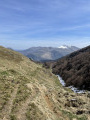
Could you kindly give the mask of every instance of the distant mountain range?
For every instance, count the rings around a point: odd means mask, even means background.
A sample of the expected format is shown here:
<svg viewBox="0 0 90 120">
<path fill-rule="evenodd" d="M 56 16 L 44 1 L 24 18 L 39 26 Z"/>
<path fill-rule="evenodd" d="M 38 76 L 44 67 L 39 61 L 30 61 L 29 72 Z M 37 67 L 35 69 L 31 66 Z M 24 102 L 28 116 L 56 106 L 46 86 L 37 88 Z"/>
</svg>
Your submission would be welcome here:
<svg viewBox="0 0 90 120">
<path fill-rule="evenodd" d="M 81 89 L 83 89 L 90 90 L 90 46 L 89 46 L 85 48 L 84 48 L 72 53 L 71 54 L 64 57 L 53 62 L 49 62 L 45 63 L 45 66 L 50 67 L 51 65 L 53 72 L 53 73 L 58 74 L 63 78 L 64 81 L 65 79 L 66 85 L 67 86 L 68 86 L 72 85 Z"/>
<path fill-rule="evenodd" d="M 51 47 L 32 47 L 28 49 L 19 51 L 17 51 L 28 57 L 29 58 L 30 58 L 35 61 L 44 61 L 55 60 L 62 57 L 75 51 L 79 49 L 80 48 L 78 48 L 74 46 L 68 46 L 64 45 L 57 48 Z"/>
</svg>

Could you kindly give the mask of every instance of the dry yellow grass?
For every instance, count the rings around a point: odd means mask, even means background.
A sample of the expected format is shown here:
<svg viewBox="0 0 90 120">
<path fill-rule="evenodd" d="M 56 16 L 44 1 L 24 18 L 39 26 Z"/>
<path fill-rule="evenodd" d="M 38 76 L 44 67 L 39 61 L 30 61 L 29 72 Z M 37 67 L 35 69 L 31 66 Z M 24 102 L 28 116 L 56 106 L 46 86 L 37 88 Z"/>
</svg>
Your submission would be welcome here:
<svg viewBox="0 0 90 120">
<path fill-rule="evenodd" d="M 67 88 L 68 89 L 63 88 L 59 82 L 58 78 L 54 75 L 52 74 L 51 70 L 48 70 L 42 67 L 42 65 L 37 64 L 31 61 L 27 58 L 20 54 L 11 50 L 5 49 L 7 48 L 0 47 L 0 120 L 86 120 L 90 117 L 88 113 L 84 113 L 80 115 L 76 115 L 77 110 L 80 109 L 86 110 L 87 112 L 90 111 L 90 105 L 89 107 L 90 99 L 90 98 L 86 98 L 88 93 L 82 95 L 78 95 L 72 92 Z M 68 100 L 75 99 L 73 98 L 77 99 L 77 107 L 70 106 L 70 108 L 67 104 L 66 106 L 64 105 L 68 103 Z M 84 117 L 88 115 L 88 118 Z"/>
</svg>

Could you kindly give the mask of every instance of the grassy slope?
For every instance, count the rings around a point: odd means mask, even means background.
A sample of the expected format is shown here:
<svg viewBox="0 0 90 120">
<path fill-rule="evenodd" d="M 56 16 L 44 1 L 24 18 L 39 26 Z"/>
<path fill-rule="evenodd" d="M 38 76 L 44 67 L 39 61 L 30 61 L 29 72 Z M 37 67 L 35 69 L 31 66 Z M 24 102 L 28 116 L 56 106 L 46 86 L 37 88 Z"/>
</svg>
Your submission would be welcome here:
<svg viewBox="0 0 90 120">
<path fill-rule="evenodd" d="M 36 64 L 20 54 L 11 50 L 5 49 L 7 48 L 0 47 L 0 120 L 48 120 L 87 120 L 87 119 L 84 114 L 76 116 L 75 114 L 77 111 L 77 109 L 82 109 L 88 111 L 90 107 L 89 106 L 90 99 L 86 97 L 87 94 L 79 96 L 80 95 L 77 96 L 68 89 L 64 88 L 60 85 L 58 80 L 56 76 L 51 73 L 51 70 L 48 70 L 42 67 L 42 65 Z M 72 105 L 68 106 L 68 100 L 72 100 L 70 99 L 75 98 L 79 101 L 74 104 L 77 104 L 77 107 L 72 107 Z M 89 118 L 89 116 L 87 113 L 87 117 Z M 82 103 L 80 104 L 80 106 L 78 102 Z"/>
</svg>

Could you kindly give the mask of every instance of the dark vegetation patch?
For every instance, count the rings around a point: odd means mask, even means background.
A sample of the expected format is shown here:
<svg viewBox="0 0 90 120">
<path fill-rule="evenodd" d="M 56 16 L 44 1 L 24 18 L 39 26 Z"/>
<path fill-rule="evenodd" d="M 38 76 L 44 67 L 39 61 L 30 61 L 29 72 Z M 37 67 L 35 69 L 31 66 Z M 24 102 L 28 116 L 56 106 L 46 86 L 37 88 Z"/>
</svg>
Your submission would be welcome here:
<svg viewBox="0 0 90 120">
<path fill-rule="evenodd" d="M 57 60 L 57 61 L 50 62 L 44 63 L 44 67 L 45 65 L 48 69 L 50 67 L 52 68 L 52 72 L 55 74 L 59 74 L 63 79 L 64 81 L 65 79 L 66 85 L 67 86 L 68 86 L 72 85 L 79 88 L 79 89 L 83 89 L 90 90 L 90 46 L 87 47 L 82 49 L 67 56 Z"/>
</svg>

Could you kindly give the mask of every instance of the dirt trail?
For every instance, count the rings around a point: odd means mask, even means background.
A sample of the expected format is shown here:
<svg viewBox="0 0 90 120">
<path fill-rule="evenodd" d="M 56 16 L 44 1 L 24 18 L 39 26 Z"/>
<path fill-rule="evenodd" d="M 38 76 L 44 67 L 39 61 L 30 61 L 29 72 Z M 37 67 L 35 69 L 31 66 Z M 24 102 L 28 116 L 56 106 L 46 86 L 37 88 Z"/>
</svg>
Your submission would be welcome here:
<svg viewBox="0 0 90 120">
<path fill-rule="evenodd" d="M 26 118 L 25 114 L 27 110 L 28 106 L 28 105 L 30 102 L 30 98 L 31 100 L 30 96 L 25 102 L 24 104 L 23 102 L 23 104 L 19 110 L 17 114 L 17 119 L 20 120 L 25 120 Z"/>
<path fill-rule="evenodd" d="M 47 120 L 55 120 L 56 118 L 55 114 L 53 114 L 53 105 L 52 101 L 48 101 L 50 102 L 50 106 L 49 104 L 45 98 L 46 95 L 44 94 L 49 92 L 48 91 L 47 87 L 43 86 L 45 85 L 41 85 L 37 83 L 37 89 L 39 89 L 39 93 L 38 94 L 33 100 L 34 103 L 38 106 L 39 110 L 43 112 L 43 113 L 46 117 Z"/>
<path fill-rule="evenodd" d="M 3 110 L 3 117 L 4 115 L 3 120 L 10 120 L 9 117 L 10 114 L 12 109 L 14 99 L 15 99 L 17 93 L 18 87 L 20 85 L 17 85 L 14 90 L 13 93 L 12 93 L 10 98 L 7 104 Z"/>
<path fill-rule="evenodd" d="M 22 105 L 19 109 L 18 114 L 17 112 L 17 116 L 16 114 L 18 120 L 26 120 L 26 115 L 25 115 L 28 108 L 29 103 L 31 103 L 38 94 L 37 95 L 37 91 L 36 86 L 33 85 L 29 83 L 28 85 L 27 83 L 27 88 L 28 86 L 31 90 L 32 91 L 32 95 L 30 95 L 27 99 Z"/>
<path fill-rule="evenodd" d="M 52 118 L 52 113 L 53 112 L 49 111 L 49 109 L 47 105 L 46 101 L 44 97 L 45 97 L 45 91 L 47 90 L 45 86 L 41 86 L 41 85 L 37 83 L 33 84 L 33 85 L 29 83 L 28 85 L 27 83 L 27 87 L 31 89 L 32 93 L 32 95 L 30 95 L 28 99 L 23 103 L 21 107 L 20 107 L 18 112 L 17 115 L 16 114 L 18 120 L 26 120 L 26 115 L 25 115 L 27 111 L 29 103 L 35 103 L 42 112 L 43 110 L 43 114 L 46 115 L 47 119 L 48 120 L 49 120 L 49 116 L 50 114 L 51 116 L 50 118 Z M 55 120 L 53 119 L 51 119 L 51 120 Z"/>
</svg>

